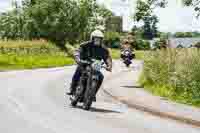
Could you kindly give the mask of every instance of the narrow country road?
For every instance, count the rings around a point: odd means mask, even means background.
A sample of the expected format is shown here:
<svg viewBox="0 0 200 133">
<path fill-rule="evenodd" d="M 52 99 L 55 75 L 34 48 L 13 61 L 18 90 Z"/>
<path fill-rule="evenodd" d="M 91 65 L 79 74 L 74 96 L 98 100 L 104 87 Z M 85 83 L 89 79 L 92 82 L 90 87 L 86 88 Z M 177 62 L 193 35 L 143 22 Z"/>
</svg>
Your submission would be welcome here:
<svg viewBox="0 0 200 133">
<path fill-rule="evenodd" d="M 64 94 L 70 83 L 72 75 L 75 69 L 75 66 L 61 68 L 32 70 L 5 72 L 0 72 L 0 124 L 0 133 L 200 133 L 200 129 L 179 122 L 150 115 L 150 114 L 129 108 L 125 105 L 113 99 L 103 91 L 113 87 L 123 86 L 126 86 L 126 83 L 136 82 L 142 65 L 140 61 L 135 61 L 133 66 L 129 69 L 125 68 L 118 60 L 114 64 L 114 71 L 111 73 L 105 72 L 105 81 L 99 93 L 98 92 L 97 102 L 93 104 L 91 111 L 85 111 L 79 108 L 71 108 L 69 105 L 69 100 Z"/>
</svg>

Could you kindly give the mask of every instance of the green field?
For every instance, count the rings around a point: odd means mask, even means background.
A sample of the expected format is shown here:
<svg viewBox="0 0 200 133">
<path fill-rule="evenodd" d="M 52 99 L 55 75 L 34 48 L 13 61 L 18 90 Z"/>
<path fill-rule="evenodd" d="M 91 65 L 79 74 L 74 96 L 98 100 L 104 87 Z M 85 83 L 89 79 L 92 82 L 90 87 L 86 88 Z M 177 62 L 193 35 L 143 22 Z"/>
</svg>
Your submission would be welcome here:
<svg viewBox="0 0 200 133">
<path fill-rule="evenodd" d="M 66 53 L 57 48 L 54 44 L 48 42 L 43 40 L 35 40 L 29 41 L 20 40 L 16 41 L 0 41 L 0 71 L 7 70 L 26 69 L 43 68 L 56 67 L 60 66 L 71 65 L 75 63 L 73 59 Z M 120 50 L 118 49 L 111 49 L 111 55 L 113 59 L 120 59 Z M 143 59 L 144 53 L 143 51 L 136 51 L 136 59 Z M 75 49 L 71 46 L 67 46 L 70 50 L 71 53 Z"/>
<path fill-rule="evenodd" d="M 0 69 L 1 71 L 6 70 L 26 69 L 41 68 L 55 67 L 69 65 L 74 64 L 74 60 L 65 53 L 60 50 L 52 44 L 48 42 L 42 40 L 28 41 L 24 41 L 21 40 L 17 41 L 0 41 Z"/>
<path fill-rule="evenodd" d="M 59 66 L 72 65 L 74 62 L 72 58 L 66 57 L 63 55 L 50 55 L 46 54 L 30 55 L 11 55 L 13 54 L 8 55 L 4 54 L 0 54 L 0 70 L 10 70 L 15 69 L 13 70 L 20 69 L 25 69 L 42 68 L 57 67 Z"/>
</svg>

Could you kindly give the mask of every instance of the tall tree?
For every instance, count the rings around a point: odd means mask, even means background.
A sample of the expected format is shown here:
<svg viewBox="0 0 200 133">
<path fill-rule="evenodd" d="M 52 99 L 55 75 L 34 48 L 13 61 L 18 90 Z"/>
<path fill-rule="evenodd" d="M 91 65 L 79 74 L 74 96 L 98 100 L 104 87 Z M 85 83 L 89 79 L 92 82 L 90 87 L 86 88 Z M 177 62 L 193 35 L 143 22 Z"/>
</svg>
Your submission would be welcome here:
<svg viewBox="0 0 200 133">
<path fill-rule="evenodd" d="M 158 7 L 163 8 L 165 8 L 167 4 L 167 0 L 144 0 L 146 1 L 142 0 L 137 0 L 136 5 L 136 10 L 134 14 L 134 20 L 138 22 L 139 21 L 144 19 L 144 17 L 148 17 L 153 15 L 153 10 Z"/>
<path fill-rule="evenodd" d="M 142 28 L 143 28 L 143 35 L 142 35 L 144 39 L 151 39 L 155 37 L 157 37 L 157 23 L 159 22 L 157 17 L 153 12 L 153 11 L 156 7 L 160 7 L 164 8 L 166 4 L 167 4 L 165 0 L 164 1 L 160 0 L 148 0 L 144 1 L 142 0 L 138 0 L 137 2 L 136 11 L 134 15 L 134 21 L 140 22 L 141 20 L 144 24 Z"/>
<path fill-rule="evenodd" d="M 22 36 L 23 25 L 22 10 L 21 11 L 20 7 L 16 1 L 13 1 L 12 4 L 13 10 L 12 10 L 0 15 L 0 36 L 3 38 L 11 39 L 22 38 L 23 34 Z"/>
<path fill-rule="evenodd" d="M 16 5 L 15 9 L 0 16 L 0 34 L 2 37 L 14 39 L 19 38 L 17 37 L 28 39 L 40 38 L 44 38 L 51 41 L 56 43 L 61 48 L 65 49 L 65 43 L 68 42 L 72 44 L 76 43 L 78 39 L 79 40 L 85 39 L 85 36 L 99 24 L 99 17 L 105 19 L 110 16 L 114 14 L 103 6 L 98 5 L 95 0 L 22 0 L 22 7 L 18 7 L 16 2 L 14 5 Z"/>
<path fill-rule="evenodd" d="M 157 24 L 158 20 L 156 16 L 149 16 L 151 17 L 146 17 L 143 19 L 144 23 L 143 30 L 143 38 L 146 39 L 150 40 L 154 38 L 155 37 L 157 37 L 157 31 L 158 33 L 157 28 Z"/>
</svg>

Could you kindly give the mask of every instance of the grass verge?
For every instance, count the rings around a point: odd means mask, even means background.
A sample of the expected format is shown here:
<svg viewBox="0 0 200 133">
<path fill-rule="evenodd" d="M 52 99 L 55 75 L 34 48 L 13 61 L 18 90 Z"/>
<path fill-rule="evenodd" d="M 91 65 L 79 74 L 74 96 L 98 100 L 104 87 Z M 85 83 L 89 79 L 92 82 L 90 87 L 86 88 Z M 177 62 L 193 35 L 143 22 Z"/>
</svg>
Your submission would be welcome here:
<svg viewBox="0 0 200 133">
<path fill-rule="evenodd" d="M 65 55 L 50 55 L 46 54 L 32 55 L 14 55 L 0 54 L 0 69 L 1 71 L 8 70 L 12 70 L 27 69 L 44 68 L 56 67 L 61 66 L 70 65 L 74 64 L 74 60 L 72 58 L 64 56 Z"/>
<path fill-rule="evenodd" d="M 110 53 L 111 51 L 111 57 L 114 59 L 120 59 L 120 50 L 118 49 L 111 49 Z"/>
<path fill-rule="evenodd" d="M 199 49 L 164 49 L 166 50 L 153 51 L 145 53 L 144 64 L 144 68 L 143 73 L 140 78 L 139 82 L 143 85 L 145 89 L 153 93 L 153 94 L 168 98 L 169 99 L 177 102 L 186 104 L 194 106 L 200 107 L 200 63 L 199 56 L 200 58 L 200 53 Z"/>
<path fill-rule="evenodd" d="M 69 65 L 74 64 L 74 62 L 72 58 L 68 56 L 68 54 L 62 51 L 53 44 L 44 40 L 36 40 L 28 41 L 20 40 L 12 41 L 14 40 L 2 41 L 0 39 L 0 71 L 9 70 L 27 69 L 44 68 L 55 67 Z"/>
</svg>

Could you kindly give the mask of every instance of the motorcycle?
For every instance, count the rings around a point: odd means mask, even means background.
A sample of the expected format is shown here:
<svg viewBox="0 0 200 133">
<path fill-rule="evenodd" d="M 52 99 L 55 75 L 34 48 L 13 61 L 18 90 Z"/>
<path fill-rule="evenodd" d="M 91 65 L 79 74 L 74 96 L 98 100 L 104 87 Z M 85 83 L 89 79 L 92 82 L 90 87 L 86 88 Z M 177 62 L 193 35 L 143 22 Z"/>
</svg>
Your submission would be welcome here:
<svg viewBox="0 0 200 133">
<path fill-rule="evenodd" d="M 125 67 L 129 67 L 132 63 L 131 59 L 132 60 L 134 58 L 134 54 L 131 54 L 133 53 L 129 50 L 124 50 L 121 54 L 121 56 L 123 60 L 123 63 L 127 66 Z"/>
<path fill-rule="evenodd" d="M 81 63 L 86 65 L 86 67 L 83 72 L 80 78 L 80 80 L 77 88 L 76 89 L 75 93 L 71 96 L 70 97 L 71 105 L 74 107 L 76 107 L 77 103 L 83 103 L 83 109 L 85 110 L 89 110 L 91 107 L 93 102 L 96 95 L 97 89 L 97 84 L 99 80 L 99 77 L 98 72 L 100 72 L 102 68 L 107 68 L 103 65 L 102 61 L 97 60 L 93 60 L 89 62 L 87 61 L 81 61 Z"/>
</svg>

